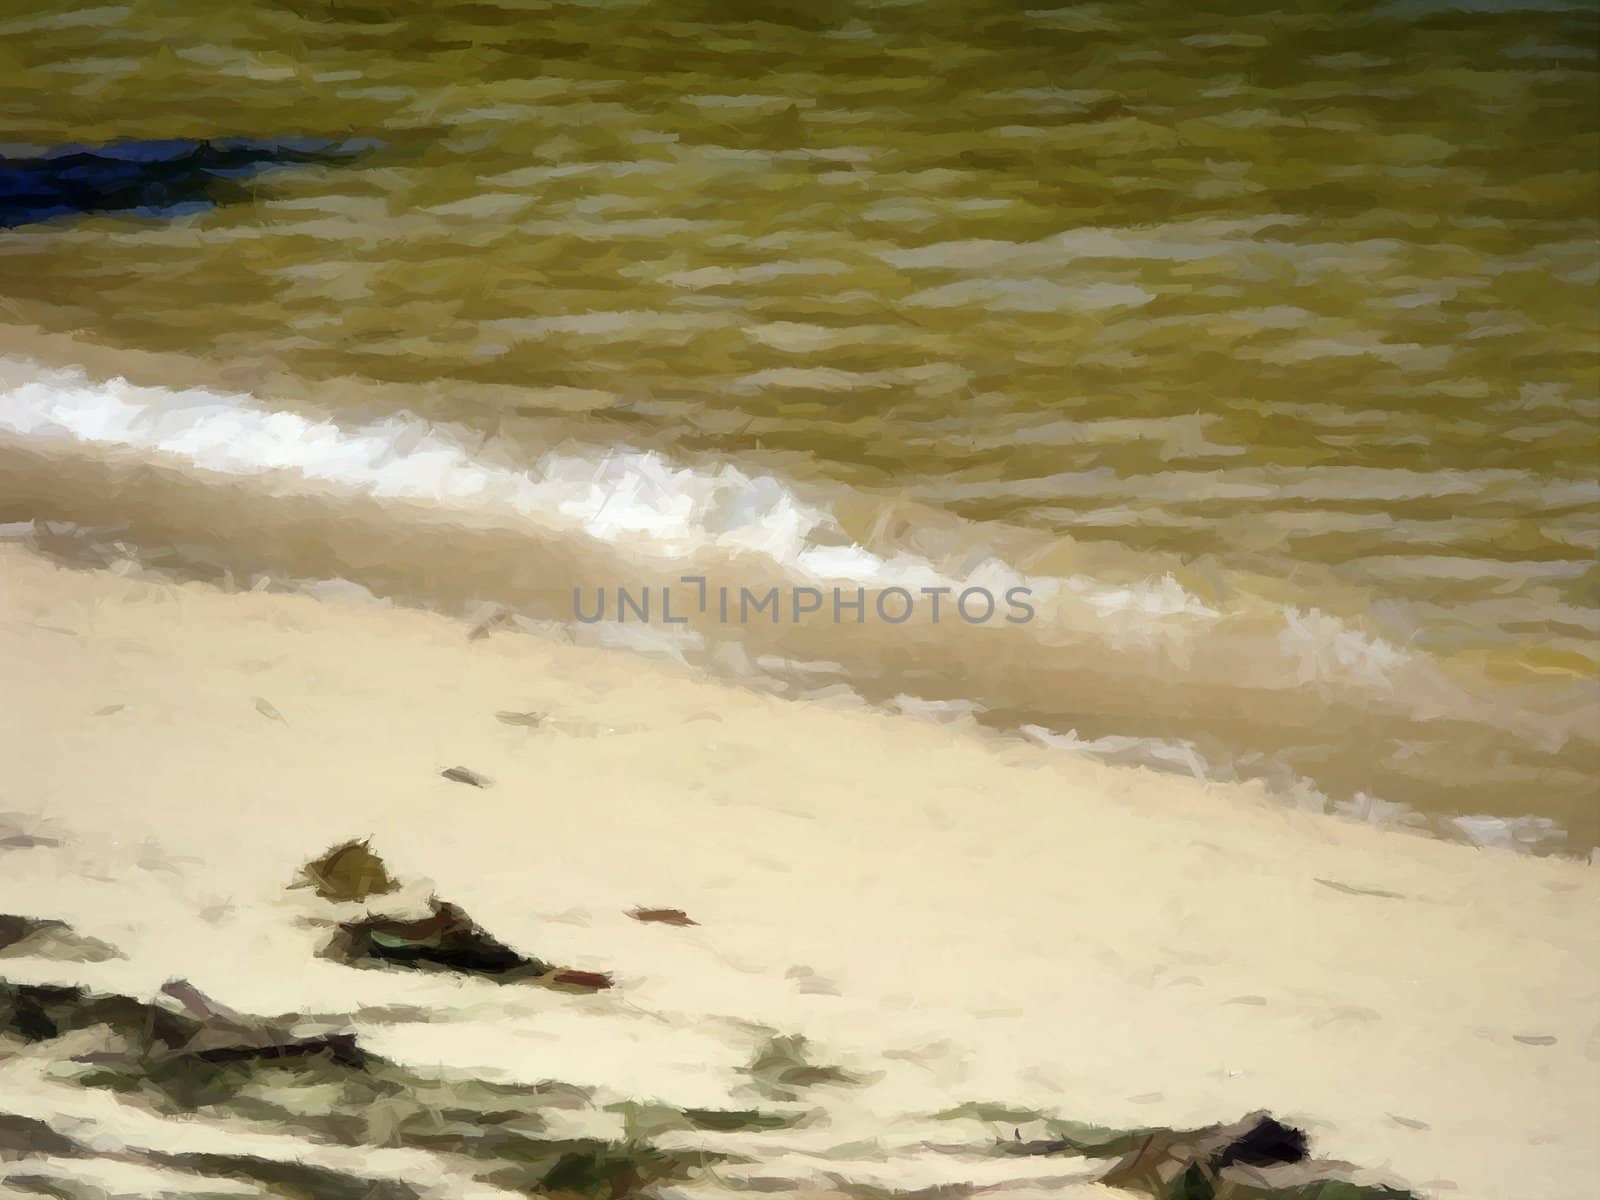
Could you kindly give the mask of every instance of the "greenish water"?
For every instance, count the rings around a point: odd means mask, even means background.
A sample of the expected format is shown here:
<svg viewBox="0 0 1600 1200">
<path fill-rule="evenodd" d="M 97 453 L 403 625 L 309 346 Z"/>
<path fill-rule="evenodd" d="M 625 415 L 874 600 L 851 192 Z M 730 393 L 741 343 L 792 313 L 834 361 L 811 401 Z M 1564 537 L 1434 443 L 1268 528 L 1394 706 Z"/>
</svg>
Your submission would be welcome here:
<svg viewBox="0 0 1600 1200">
<path fill-rule="evenodd" d="M 1391 801 L 1438 813 L 1545 814 L 1593 845 L 1599 473 L 1596 305 L 1600 107 L 1596 10 L 1582 3 L 1321 3 L 1273 13 L 1254 5 L 885 3 L 301 3 L 10 4 L 0 22 L 0 138 L 18 148 L 135 138 L 314 135 L 382 140 L 360 163 L 266 173 L 236 202 L 171 221 L 108 214 L 0 230 L 0 310 L 10 322 L 291 377 L 346 432 L 402 410 L 445 425 L 500 470 L 540 465 L 559 443 L 600 473 L 555 475 L 700 531 L 703 543 L 792 565 L 814 526 L 787 527 L 774 487 L 833 517 L 823 537 L 961 577 L 991 559 L 1056 588 L 1065 607 L 1021 650 L 866 648 L 839 635 L 776 648 L 839 663 L 868 690 L 977 701 L 1000 723 L 1196 747 L 1210 764 L 1310 780 L 1336 804 Z M 656 469 L 664 461 L 724 482 L 704 492 Z M 12 515 L 66 515 L 35 489 Z M 729 502 L 726 462 L 760 485 Z M 659 453 L 646 462 L 606 456 L 612 446 Z"/>
</svg>

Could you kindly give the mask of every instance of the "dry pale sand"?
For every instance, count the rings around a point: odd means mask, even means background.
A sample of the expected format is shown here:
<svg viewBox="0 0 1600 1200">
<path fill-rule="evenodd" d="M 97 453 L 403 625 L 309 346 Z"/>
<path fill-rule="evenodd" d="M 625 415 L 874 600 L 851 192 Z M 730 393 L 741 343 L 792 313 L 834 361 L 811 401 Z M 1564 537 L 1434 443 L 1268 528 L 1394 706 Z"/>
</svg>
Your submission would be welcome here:
<svg viewBox="0 0 1600 1200">
<path fill-rule="evenodd" d="M 799 1034 L 861 1082 L 821 1091 L 826 1120 L 766 1142 L 767 1184 L 876 1179 L 889 1188 L 1030 1178 L 1041 1195 L 1076 1186 L 1036 1164 L 925 1153 L 931 1114 L 974 1100 L 1119 1126 L 1205 1124 L 1264 1108 L 1306 1127 L 1320 1152 L 1387 1173 L 1426 1197 L 1590 1198 L 1600 1175 L 1600 929 L 1595 866 L 1471 849 L 1288 810 L 1257 792 L 1096 763 L 963 728 L 821 702 L 789 702 L 701 678 L 672 664 L 510 631 L 471 641 L 457 622 L 419 612 L 64 569 L 14 546 L 0 547 L 0 803 L 14 832 L 0 852 L 0 911 L 60 918 L 127 956 L 94 964 L 5 957 L 0 976 L 148 995 L 176 975 L 245 1012 L 390 1013 L 359 1028 L 381 1055 L 517 1081 L 556 1080 L 680 1106 L 740 1107 L 741 1068 L 767 1034 Z M 593 997 L 343 966 L 318 958 L 307 893 L 284 890 L 302 862 L 333 842 L 366 834 L 399 876 L 428 881 L 506 941 L 561 964 L 614 972 L 618 987 Z M 103 1145 L 270 1144 L 272 1133 L 162 1120 L 12 1062 L 0 1080 L 6 1111 L 65 1120 Z M 425 1180 L 438 1165 L 400 1149 L 366 1155 L 363 1170 Z M 698 926 L 641 925 L 624 914 L 636 904 L 684 908 Z M 494 781 L 482 790 L 440 778 L 458 764 Z M 495 719 L 500 709 L 549 714 L 532 730 Z M 136 1196 L 158 1184 L 122 1180 L 109 1191 Z"/>
</svg>

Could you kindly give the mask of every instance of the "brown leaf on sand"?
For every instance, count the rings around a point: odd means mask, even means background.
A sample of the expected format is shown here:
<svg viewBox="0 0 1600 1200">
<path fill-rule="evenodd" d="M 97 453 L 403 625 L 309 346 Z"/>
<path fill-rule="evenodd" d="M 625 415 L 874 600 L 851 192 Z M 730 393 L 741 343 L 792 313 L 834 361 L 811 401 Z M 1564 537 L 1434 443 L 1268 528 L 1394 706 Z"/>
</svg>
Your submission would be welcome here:
<svg viewBox="0 0 1600 1200">
<path fill-rule="evenodd" d="M 292 887 L 313 886 L 321 898 L 338 901 L 362 901 L 370 896 L 391 893 L 400 886 L 389 874 L 382 859 L 371 851 L 369 841 L 364 839 L 351 841 L 332 847 L 319 858 L 302 867 L 301 877 Z"/>
<path fill-rule="evenodd" d="M 589 991 L 608 989 L 614 985 L 611 977 L 605 973 L 566 969 L 558 969 L 546 977 L 546 981 L 553 986 Z"/>
<path fill-rule="evenodd" d="M 691 918 L 682 910 L 669 908 L 649 908 L 637 907 L 629 911 L 627 915 L 642 923 L 659 923 L 682 927 L 699 925 Z"/>
<path fill-rule="evenodd" d="M 479 788 L 486 788 L 492 786 L 492 781 L 486 777 L 464 766 L 454 766 L 440 772 L 441 776 L 445 779 Z"/>
</svg>

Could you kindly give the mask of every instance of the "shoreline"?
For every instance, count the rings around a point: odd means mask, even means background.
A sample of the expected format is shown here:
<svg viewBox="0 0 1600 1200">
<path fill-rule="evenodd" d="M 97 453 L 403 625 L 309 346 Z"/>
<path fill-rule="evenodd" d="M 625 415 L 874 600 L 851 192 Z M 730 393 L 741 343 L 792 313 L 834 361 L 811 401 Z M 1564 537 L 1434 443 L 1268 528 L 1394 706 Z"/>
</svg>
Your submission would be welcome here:
<svg viewBox="0 0 1600 1200">
<path fill-rule="evenodd" d="M 628 594 L 636 613 L 673 591 L 670 617 L 606 626 L 604 635 L 677 654 L 718 675 L 762 670 L 789 696 L 841 684 L 876 706 L 972 711 L 981 724 L 1129 763 L 1269 786 L 1287 802 L 1478 844 L 1583 856 L 1600 841 L 1589 776 L 1594 688 L 1532 642 L 1503 648 L 1534 674 L 1498 674 L 1493 654 L 1431 646 L 1374 596 L 1215 572 L 1211 563 L 1108 559 L 1102 543 L 981 525 L 917 507 L 868 514 L 869 496 L 827 498 L 792 479 L 712 457 L 683 462 L 627 443 L 577 443 L 559 421 L 527 447 L 436 418 L 428 392 L 341 381 L 332 390 L 216 363 L 91 347 L 81 340 L 0 327 L 0 381 L 0 524 L 46 515 L 57 528 L 80 526 L 197 579 L 328 580 L 459 616 L 491 604 L 539 623 L 583 624 L 582 596 Z M 25 348 L 37 336 L 46 362 L 81 358 L 85 367 L 41 371 Z M 690 580 L 704 580 L 699 608 L 679 611 Z M 977 624 L 955 609 L 964 593 L 977 596 Z"/>
<path fill-rule="evenodd" d="M 1031 722 L 1026 714 L 997 717 L 981 704 L 960 696 L 932 700 L 905 692 L 860 687 L 840 665 L 821 659 L 784 657 L 778 643 L 762 646 L 760 628 L 720 621 L 719 606 L 764 603 L 769 614 L 786 594 L 795 605 L 822 589 L 767 579 L 765 596 L 741 585 L 737 598 L 701 577 L 689 577 L 690 622 L 681 628 L 665 597 L 685 580 L 657 585 L 654 621 L 583 620 L 581 588 L 572 599 L 575 620 L 565 621 L 547 611 L 527 611 L 474 594 L 464 567 L 476 556 L 511 556 L 517 547 L 488 531 L 449 526 L 416 528 L 439 567 L 430 575 L 298 576 L 279 569 L 256 570 L 249 552 L 229 552 L 214 558 L 176 543 L 176 526 L 153 544 L 124 541 L 92 516 L 108 513 L 117 484 L 141 487 L 112 472 L 104 478 L 89 472 L 81 476 L 97 497 L 79 512 L 92 515 L 89 524 L 37 519 L 0 525 L 0 543 L 76 570 L 111 570 L 174 586 L 195 583 L 223 589 L 327 598 L 429 614 L 463 625 L 473 638 L 510 631 L 669 661 L 725 686 L 745 687 L 804 703 L 820 700 L 960 727 L 970 734 L 1088 756 L 1109 767 L 1135 767 L 1229 788 L 1261 791 L 1279 806 L 1458 845 L 1593 863 L 1600 852 L 1540 812 L 1482 814 L 1414 808 L 1361 795 L 1336 803 L 1311 780 L 1270 770 L 1242 776 L 1199 753 L 1193 742 L 1119 736 L 1081 737 Z M 274 528 L 277 541 L 322 533 L 347 548 L 368 537 L 393 550 L 403 547 L 374 511 L 355 513 L 342 529 L 326 514 L 306 531 L 293 532 L 304 510 Z M 646 612 L 652 584 L 634 590 L 614 589 L 613 603 Z M 267 516 L 271 509 L 224 494 L 216 497 L 239 509 L 232 520 Z M 718 630 L 757 635 L 756 645 L 705 637 Z M 60 455 L 52 465 L 71 471 L 84 464 Z M 548 559 L 534 562 L 519 577 L 533 579 Z M 703 588 L 707 609 L 698 613 L 693 602 Z"/>
<path fill-rule="evenodd" d="M 54 843 L 1 849 L 0 911 L 61 920 L 127 954 L 89 967 L 5 957 L 0 975 L 21 982 L 85 983 L 147 997 L 179 975 L 232 1008 L 259 1013 L 418 1005 L 433 1016 L 381 1031 L 389 1056 L 717 1109 L 734 1102 L 739 1027 L 801 1037 L 865 1082 L 822 1105 L 836 1141 L 890 1139 L 935 1112 L 984 1103 L 1120 1126 L 1200 1127 L 1263 1109 L 1311 1129 L 1321 1154 L 1388 1173 L 1424 1196 L 1583 1197 L 1600 1174 L 1600 1044 L 1595 1026 L 1600 936 L 1584 926 L 1600 892 L 1592 864 L 1476 850 L 1286 809 L 1255 786 L 1207 784 L 834 701 L 777 699 L 639 655 L 500 631 L 472 640 L 460 624 L 425 612 L 66 569 L 9 544 L 0 548 L 0 635 L 10 672 L 0 753 L 8 764 L 7 819 Z M 506 940 L 582 971 L 611 973 L 617 987 L 593 1000 L 519 1007 L 466 986 L 349 970 L 316 961 L 284 888 L 301 864 L 330 845 L 368 835 L 391 867 L 432 884 Z M 696 927 L 652 928 L 625 915 L 634 905 L 684 910 Z M 466 787 L 439 774 L 460 766 L 492 786 Z"/>
</svg>

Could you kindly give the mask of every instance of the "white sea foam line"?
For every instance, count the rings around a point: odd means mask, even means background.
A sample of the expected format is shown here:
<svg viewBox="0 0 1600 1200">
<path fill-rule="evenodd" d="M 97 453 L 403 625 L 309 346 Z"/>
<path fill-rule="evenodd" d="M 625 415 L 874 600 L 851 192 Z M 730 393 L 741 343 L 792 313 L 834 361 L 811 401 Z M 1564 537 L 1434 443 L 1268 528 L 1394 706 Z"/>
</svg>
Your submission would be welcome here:
<svg viewBox="0 0 1600 1200">
<path fill-rule="evenodd" d="M 1390 828 L 1430 826 L 1439 833 L 1480 846 L 1528 852 L 1557 849 L 1566 841 L 1568 831 L 1557 821 L 1540 816 L 1428 815 L 1404 803 L 1389 801 L 1361 792 L 1337 801 L 1280 760 L 1275 771 L 1241 771 L 1235 762 L 1209 762 L 1193 741 L 1114 735 L 1082 739 L 1074 729 L 1063 733 L 1029 723 L 1017 731 L 1034 744 L 1088 755 L 1104 762 L 1132 763 L 1191 776 L 1202 783 L 1215 779 L 1260 779 L 1277 798 L 1305 811 L 1331 813 L 1366 824 Z"/>
<path fill-rule="evenodd" d="M 456 439 L 415 417 L 403 414 L 351 429 L 287 412 L 262 409 L 247 398 L 204 391 L 141 387 L 119 380 L 93 383 L 76 371 L 45 371 L 0 391 L 0 428 L 28 437 L 54 438 L 175 455 L 203 469 L 241 476 L 285 469 L 310 480 L 343 485 L 380 498 L 503 505 L 523 514 L 558 517 L 608 541 L 634 533 L 681 552 L 709 539 L 793 561 L 812 535 L 833 525 L 828 513 L 805 504 L 775 478 L 748 475 L 729 465 L 711 473 L 676 467 L 655 453 L 624 449 L 599 459 L 550 454 L 525 473 L 480 463 Z"/>
<path fill-rule="evenodd" d="M 642 535 L 665 553 L 678 556 L 708 545 L 759 552 L 811 578 L 907 588 L 948 586 L 952 581 L 926 560 L 907 555 L 884 558 L 853 544 L 816 545 L 815 537 L 841 537 L 833 514 L 802 501 L 785 483 L 771 476 L 749 475 L 728 464 L 712 471 L 676 466 L 657 453 L 629 449 L 594 458 L 550 453 L 524 473 L 478 462 L 460 442 L 416 417 L 404 414 L 348 430 L 334 423 L 261 408 L 249 397 L 88 380 L 79 370 L 27 370 L 16 380 L 17 361 L 0 359 L 11 379 L 0 378 L 0 429 L 26 437 L 69 440 L 175 455 L 201 468 L 240 476 L 282 469 L 377 496 L 457 504 L 502 504 L 523 515 L 558 519 L 606 542 Z M 1378 684 L 1407 659 L 1405 652 L 1322 613 L 1290 610 L 1279 640 L 1280 653 L 1300 661 L 1302 680 L 1348 673 Z M 1220 618 L 1169 575 L 1124 588 L 1077 576 L 1061 581 L 1031 580 L 991 557 L 963 579 L 968 586 L 1060 588 L 1103 617 Z M 1023 731 L 1036 741 L 1110 757 L 1131 756 L 1205 779 L 1209 773 L 1192 743 L 1130 738 L 1082 739 L 1031 726 Z M 1481 844 L 1529 844 L 1560 835 L 1556 828 L 1472 816 L 1456 821 L 1456 831 Z"/>
<path fill-rule="evenodd" d="M 132 385 L 124 380 L 92 381 L 76 370 L 25 370 L 18 379 L 16 362 L 5 360 L 13 378 L 0 389 L 0 429 L 29 438 L 60 439 L 176 456 L 202 469 L 240 476 L 283 470 L 378 497 L 456 505 L 495 506 L 574 527 L 609 543 L 636 537 L 672 557 L 711 547 L 759 553 L 796 572 L 821 580 L 885 586 L 941 586 L 953 583 L 924 559 L 904 555 L 886 558 L 846 542 L 831 512 L 805 502 L 783 481 L 726 465 L 710 470 L 679 467 L 657 453 L 623 448 L 595 458 L 551 452 L 524 473 L 483 463 L 449 434 L 407 413 L 354 428 L 260 407 L 250 397 Z M 1025 578 L 994 559 L 974 569 L 963 582 L 1019 587 Z"/>
<path fill-rule="evenodd" d="M 1188 774 L 1202 783 L 1207 782 L 1211 774 L 1203 757 L 1193 742 L 1180 740 L 1113 735 L 1087 739 L 1080 738 L 1075 730 L 1059 733 L 1041 726 L 1029 724 L 1020 727 L 1020 732 L 1031 741 L 1047 747 L 1077 751 L 1109 761 L 1122 759 Z"/>
<path fill-rule="evenodd" d="M 678 559 L 708 548 L 756 553 L 811 581 L 886 588 L 984 587 L 997 596 L 1025 586 L 1038 604 L 1059 597 L 1090 613 L 1112 636 L 1125 637 L 1129 621 L 1180 628 L 1217 621 L 1224 615 L 1187 591 L 1170 574 L 1123 586 L 1079 575 L 1064 579 L 1028 577 L 992 555 L 953 578 L 922 557 L 906 554 L 885 557 L 847 541 L 831 511 L 806 502 L 778 477 L 748 474 L 729 463 L 709 470 L 675 465 L 659 453 L 623 448 L 595 457 L 550 452 L 524 472 L 484 463 L 447 432 L 407 413 L 353 428 L 262 407 L 249 396 L 89 380 L 80 369 L 40 369 L 28 363 L 0 357 L 0 429 L 31 438 L 60 439 L 176 456 L 202 469 L 240 476 L 282 471 L 378 497 L 480 508 L 495 507 Z M 1304 678 L 1353 673 L 1377 683 L 1408 656 L 1323 614 L 1289 613 L 1279 650 L 1300 661 Z"/>
</svg>

